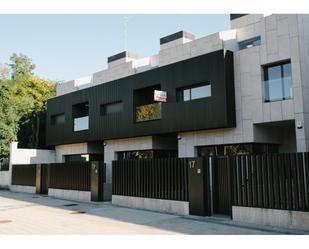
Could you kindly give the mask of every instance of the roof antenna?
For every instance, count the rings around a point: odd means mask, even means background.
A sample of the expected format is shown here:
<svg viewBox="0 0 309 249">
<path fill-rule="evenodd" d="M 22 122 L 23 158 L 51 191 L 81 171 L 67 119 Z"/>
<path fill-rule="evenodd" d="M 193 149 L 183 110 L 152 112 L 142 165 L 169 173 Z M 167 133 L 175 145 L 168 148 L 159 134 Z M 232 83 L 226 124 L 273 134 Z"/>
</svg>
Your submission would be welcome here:
<svg viewBox="0 0 309 249">
<path fill-rule="evenodd" d="M 127 16 L 124 16 L 123 20 L 124 30 L 124 48 L 126 52 L 127 50 L 128 45 L 127 42 L 128 44 L 127 40 L 128 36 L 127 33 L 127 29 L 128 23 L 131 18 Z"/>
</svg>

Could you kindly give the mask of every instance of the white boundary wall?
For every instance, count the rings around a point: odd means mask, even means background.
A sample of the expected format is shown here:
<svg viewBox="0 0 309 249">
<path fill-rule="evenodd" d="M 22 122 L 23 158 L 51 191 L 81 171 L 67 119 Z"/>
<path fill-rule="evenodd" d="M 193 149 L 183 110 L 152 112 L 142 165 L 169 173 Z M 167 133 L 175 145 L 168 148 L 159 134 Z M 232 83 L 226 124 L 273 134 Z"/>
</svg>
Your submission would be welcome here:
<svg viewBox="0 0 309 249">
<path fill-rule="evenodd" d="M 56 155 L 54 150 L 50 150 L 30 149 L 24 149 L 18 148 L 18 142 L 12 142 L 10 145 L 10 160 L 9 171 L 0 171 L 0 187 L 5 188 L 9 188 L 11 184 L 12 169 L 12 165 L 15 164 L 29 164 L 50 163 L 55 163 L 56 161 Z"/>
<path fill-rule="evenodd" d="M 48 195 L 51 196 L 61 199 L 72 200 L 74 201 L 89 202 L 91 201 L 91 192 L 89 191 L 83 191 L 69 190 L 57 189 L 49 188 L 48 191 Z"/>
<path fill-rule="evenodd" d="M 309 230 L 309 212 L 294 211 L 286 210 L 269 209 L 261 208 L 244 207 L 238 206 L 232 206 L 232 216 L 234 221 L 257 224 L 261 225 L 279 227 L 296 229 Z"/>
<path fill-rule="evenodd" d="M 189 202 L 183 201 L 168 200 L 162 199 L 143 198 L 139 197 L 126 196 L 116 195 L 112 195 L 112 204 L 122 206 L 134 208 L 146 209 L 147 210 L 156 211 L 174 214 L 183 215 L 189 215 Z"/>
<path fill-rule="evenodd" d="M 34 194 L 36 193 L 36 187 L 34 186 L 29 186 L 15 185 L 11 185 L 10 188 L 11 191 L 16 192 L 21 192 L 25 193 Z"/>
</svg>

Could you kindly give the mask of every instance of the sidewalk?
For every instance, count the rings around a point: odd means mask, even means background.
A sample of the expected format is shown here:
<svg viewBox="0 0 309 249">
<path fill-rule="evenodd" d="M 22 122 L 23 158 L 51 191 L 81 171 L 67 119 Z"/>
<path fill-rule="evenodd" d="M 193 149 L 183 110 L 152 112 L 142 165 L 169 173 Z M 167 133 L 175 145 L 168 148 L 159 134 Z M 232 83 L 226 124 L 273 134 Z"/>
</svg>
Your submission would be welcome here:
<svg viewBox="0 0 309 249">
<path fill-rule="evenodd" d="M 206 234 L 218 235 L 231 234 L 309 234 L 309 232 L 248 225 L 236 223 L 228 219 L 212 217 L 180 216 L 127 208 L 111 205 L 111 203 L 85 203 L 56 199 L 48 196 L 17 193 L 1 190 L 0 193 L 0 235 L 7 234 Z"/>
</svg>

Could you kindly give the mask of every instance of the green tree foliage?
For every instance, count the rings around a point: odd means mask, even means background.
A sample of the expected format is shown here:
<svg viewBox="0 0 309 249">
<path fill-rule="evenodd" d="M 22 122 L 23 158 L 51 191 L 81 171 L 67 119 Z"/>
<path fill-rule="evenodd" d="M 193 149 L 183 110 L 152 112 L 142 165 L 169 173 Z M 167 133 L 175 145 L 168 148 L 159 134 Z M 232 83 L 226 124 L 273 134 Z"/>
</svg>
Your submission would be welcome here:
<svg viewBox="0 0 309 249">
<path fill-rule="evenodd" d="M 20 145 L 24 147 L 33 148 L 37 148 L 44 145 L 45 117 L 47 99 L 52 98 L 55 94 L 55 84 L 32 75 L 35 66 L 27 56 L 20 54 L 21 55 L 13 54 L 11 57 L 10 71 L 12 76 L 11 79 L 0 79 L 0 156 L 7 156 L 9 151 L 9 146 L 10 142 L 18 139 Z"/>
<path fill-rule="evenodd" d="M 8 79 L 9 75 L 9 70 L 7 66 L 0 63 L 0 80 L 4 80 Z"/>
<path fill-rule="evenodd" d="M 33 75 L 33 70 L 34 70 L 36 66 L 32 62 L 32 60 L 28 57 L 22 54 L 19 54 L 13 53 L 11 57 L 10 56 L 11 63 L 9 64 L 11 71 L 12 79 L 25 78 L 29 77 L 29 76 Z"/>
</svg>

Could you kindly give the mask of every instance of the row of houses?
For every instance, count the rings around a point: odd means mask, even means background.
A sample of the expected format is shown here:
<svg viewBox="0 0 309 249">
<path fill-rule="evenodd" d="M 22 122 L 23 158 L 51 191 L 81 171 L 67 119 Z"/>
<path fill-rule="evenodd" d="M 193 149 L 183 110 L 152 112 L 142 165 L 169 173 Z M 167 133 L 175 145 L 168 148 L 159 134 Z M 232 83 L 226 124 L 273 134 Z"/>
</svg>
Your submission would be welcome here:
<svg viewBox="0 0 309 249">
<path fill-rule="evenodd" d="M 85 77 L 57 85 L 57 96 L 48 101 L 47 114 L 47 145 L 54 146 L 52 162 L 59 163 L 98 161 L 104 161 L 106 168 L 106 179 L 104 185 L 104 196 L 110 200 L 112 195 L 112 162 L 129 159 L 139 159 L 215 157 L 236 155 L 307 152 L 309 148 L 309 15 L 275 14 L 271 15 L 255 14 L 230 15 L 231 29 L 198 38 L 186 31 L 182 31 L 162 37 L 158 54 L 141 59 L 134 53 L 127 51 L 108 57 L 108 68 Z"/>
</svg>

